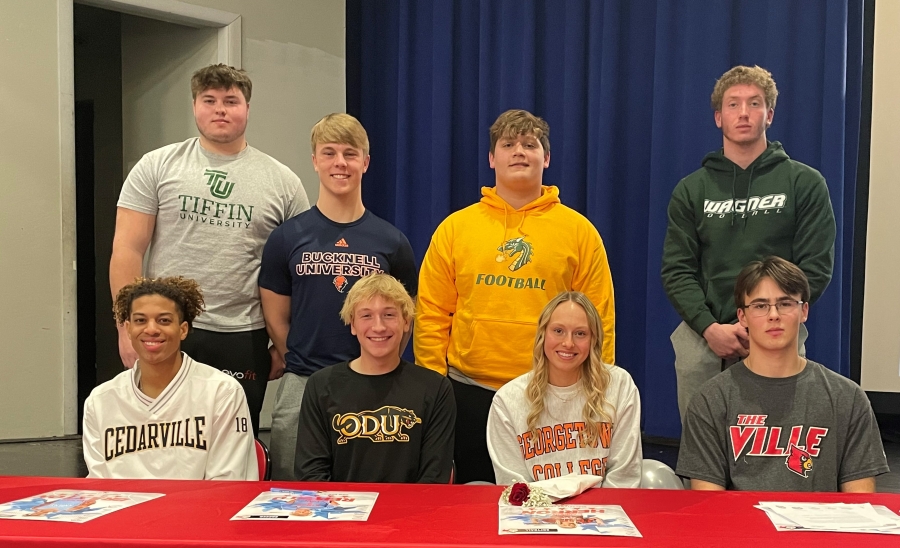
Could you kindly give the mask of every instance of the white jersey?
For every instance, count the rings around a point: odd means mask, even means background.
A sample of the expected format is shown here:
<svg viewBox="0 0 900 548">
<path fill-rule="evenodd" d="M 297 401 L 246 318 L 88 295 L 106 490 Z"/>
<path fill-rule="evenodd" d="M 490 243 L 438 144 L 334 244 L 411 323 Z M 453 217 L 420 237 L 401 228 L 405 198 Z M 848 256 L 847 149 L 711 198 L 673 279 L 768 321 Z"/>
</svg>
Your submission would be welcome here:
<svg viewBox="0 0 900 548">
<path fill-rule="evenodd" d="M 531 371 L 514 379 L 499 389 L 494 396 L 487 423 L 487 442 L 498 485 L 543 480 L 575 472 L 603 476 L 603 487 L 640 487 L 642 456 L 640 425 L 640 401 L 638 391 L 629 373 L 618 366 L 608 366 L 611 380 L 605 392 L 606 403 L 605 410 L 612 422 L 599 423 L 599 437 L 592 446 L 582 445 L 578 433 L 586 427 L 582 415 L 585 397 L 579 383 L 568 387 L 548 386 L 545 398 L 545 409 L 537 423 L 537 437 L 527 427 L 527 419 L 530 408 L 525 396 L 525 390 L 532 375 Z"/>
<path fill-rule="evenodd" d="M 83 425 L 83 451 L 90 478 L 258 480 L 256 450 L 245 394 L 239 383 L 229 376 L 207 365 L 195 361 L 183 353 L 182 365 L 175 377 L 156 399 L 150 398 L 139 389 L 141 371 L 138 365 L 95 388 L 85 402 Z"/>
</svg>

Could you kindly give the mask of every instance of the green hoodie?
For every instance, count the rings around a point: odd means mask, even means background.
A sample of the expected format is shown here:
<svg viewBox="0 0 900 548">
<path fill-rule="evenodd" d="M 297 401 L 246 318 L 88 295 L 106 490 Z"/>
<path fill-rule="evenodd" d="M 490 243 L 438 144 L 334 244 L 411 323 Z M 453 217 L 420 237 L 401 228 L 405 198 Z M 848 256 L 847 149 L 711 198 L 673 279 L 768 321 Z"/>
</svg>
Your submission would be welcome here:
<svg viewBox="0 0 900 548">
<path fill-rule="evenodd" d="M 680 181 L 674 190 L 668 208 L 668 227 L 664 243 L 661 273 L 663 285 L 668 297 L 684 321 L 700 335 L 712 323 L 734 323 L 737 319 L 733 293 L 736 276 L 747 263 L 771 255 L 779 256 L 798 265 L 808 277 L 813 302 L 824 292 L 831 278 L 834 258 L 835 221 L 825 180 L 815 169 L 790 159 L 779 142 L 769 142 L 766 150 L 744 170 L 726 158 L 721 150 L 707 154 L 700 169 Z"/>
</svg>

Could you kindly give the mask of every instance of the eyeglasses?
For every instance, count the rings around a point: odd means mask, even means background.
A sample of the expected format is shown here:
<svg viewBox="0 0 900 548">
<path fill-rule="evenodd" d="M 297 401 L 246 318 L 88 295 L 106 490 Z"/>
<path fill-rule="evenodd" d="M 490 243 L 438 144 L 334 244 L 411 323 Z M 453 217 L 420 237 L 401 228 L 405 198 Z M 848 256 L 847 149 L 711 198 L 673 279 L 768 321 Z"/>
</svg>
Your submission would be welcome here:
<svg viewBox="0 0 900 548">
<path fill-rule="evenodd" d="M 751 317 L 759 317 L 768 315 L 771 307 L 775 307 L 779 315 L 789 315 L 795 313 L 805 302 L 801 300 L 780 300 L 775 303 L 758 302 L 754 302 L 743 307 Z"/>
</svg>

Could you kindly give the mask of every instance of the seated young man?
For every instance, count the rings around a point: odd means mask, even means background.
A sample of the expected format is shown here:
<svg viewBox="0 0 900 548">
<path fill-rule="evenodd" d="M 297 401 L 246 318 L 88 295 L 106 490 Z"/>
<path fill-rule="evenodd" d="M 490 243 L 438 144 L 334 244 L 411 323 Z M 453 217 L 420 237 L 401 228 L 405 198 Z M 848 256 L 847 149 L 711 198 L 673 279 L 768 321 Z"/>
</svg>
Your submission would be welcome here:
<svg viewBox="0 0 900 548">
<path fill-rule="evenodd" d="M 402 284 L 390 275 L 376 272 L 357 281 L 347 294 L 340 315 L 360 343 L 360 357 L 319 370 L 310 376 L 302 400 L 297 438 L 295 477 L 301 481 L 385 482 L 393 483 L 448 483 L 451 477 L 456 409 L 452 388 L 448 379 L 432 371 L 402 360 L 399 353 L 402 340 L 409 330 L 414 311 L 414 303 Z"/>
<path fill-rule="evenodd" d="M 152 279 L 140 278 L 119 290 L 114 305 L 116 321 L 123 325 L 138 358 L 132 367 L 94 389 L 85 402 L 83 424 L 83 451 L 90 478 L 208 479 L 233 480 L 258 480 L 258 469 L 250 413 L 243 388 L 234 378 L 212 367 L 195 361 L 181 351 L 181 344 L 205 304 L 196 281 L 179 277 L 164 277 Z"/>
<path fill-rule="evenodd" d="M 738 319 L 749 335 L 749 356 L 704 384 L 688 406 L 676 473 L 690 478 L 692 489 L 721 490 L 875 492 L 875 476 L 889 471 L 874 414 L 864 392 L 857 384 L 798 354 L 797 339 L 800 325 L 807 320 L 810 289 L 806 276 L 796 265 L 776 256 L 747 264 L 737 277 L 734 296 Z"/>
</svg>

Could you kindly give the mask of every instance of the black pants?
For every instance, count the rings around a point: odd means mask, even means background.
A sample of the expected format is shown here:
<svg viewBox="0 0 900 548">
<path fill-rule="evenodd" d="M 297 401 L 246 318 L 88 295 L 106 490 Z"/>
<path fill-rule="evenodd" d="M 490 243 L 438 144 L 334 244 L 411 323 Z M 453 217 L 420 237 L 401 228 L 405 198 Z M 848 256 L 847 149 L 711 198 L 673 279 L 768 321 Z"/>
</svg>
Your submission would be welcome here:
<svg viewBox="0 0 900 548">
<path fill-rule="evenodd" d="M 488 415 L 495 392 L 476 386 L 461 383 L 451 379 L 457 407 L 456 421 L 454 458 L 456 470 L 455 483 L 467 483 L 473 481 L 484 481 L 495 483 L 495 478 L 492 463 L 487 449 L 486 428 Z"/>
<path fill-rule="evenodd" d="M 246 396 L 255 437 L 259 435 L 259 417 L 264 398 L 271 366 L 271 359 L 268 350 L 269 338 L 265 329 L 242 332 L 224 333 L 193 328 L 181 346 L 182 350 L 193 359 L 222 371 L 236 379 L 244 389 Z"/>
</svg>

